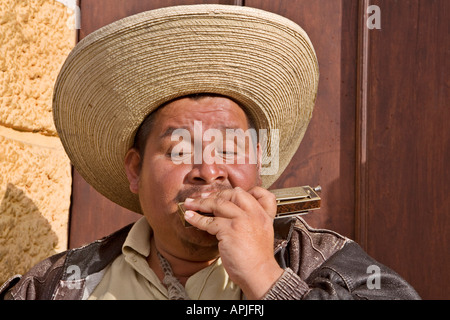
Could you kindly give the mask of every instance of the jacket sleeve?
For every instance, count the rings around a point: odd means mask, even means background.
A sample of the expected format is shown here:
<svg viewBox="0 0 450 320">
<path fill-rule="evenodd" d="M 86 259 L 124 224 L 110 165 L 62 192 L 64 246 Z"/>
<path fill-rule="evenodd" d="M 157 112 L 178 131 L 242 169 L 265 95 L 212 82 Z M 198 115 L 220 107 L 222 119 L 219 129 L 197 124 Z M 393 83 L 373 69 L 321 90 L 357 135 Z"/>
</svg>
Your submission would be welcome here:
<svg viewBox="0 0 450 320">
<path fill-rule="evenodd" d="M 286 268 L 284 273 L 264 297 L 264 299 L 284 300 L 293 299 L 318 300 L 328 300 L 337 299 L 341 300 L 358 299 L 382 299 L 386 300 L 397 299 L 405 300 L 410 299 L 421 299 L 412 287 L 394 271 L 379 263 L 366 254 L 359 245 L 351 241 L 338 251 L 327 260 L 318 268 L 312 272 L 310 276 L 305 280 L 303 280 L 289 268 Z"/>
<path fill-rule="evenodd" d="M 4 283 L 0 286 L 0 300 L 8 300 L 12 299 L 10 291 L 20 280 L 22 276 L 20 275 L 14 275 L 14 276 L 10 278 Z"/>
</svg>

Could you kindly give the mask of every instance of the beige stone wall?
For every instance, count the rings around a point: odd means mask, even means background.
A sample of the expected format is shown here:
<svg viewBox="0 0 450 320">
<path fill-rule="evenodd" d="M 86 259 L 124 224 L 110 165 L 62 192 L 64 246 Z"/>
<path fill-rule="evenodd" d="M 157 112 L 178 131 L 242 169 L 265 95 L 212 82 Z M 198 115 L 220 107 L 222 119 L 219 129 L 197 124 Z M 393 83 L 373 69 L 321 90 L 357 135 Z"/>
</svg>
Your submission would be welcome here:
<svg viewBox="0 0 450 320">
<path fill-rule="evenodd" d="M 0 0 L 0 284 L 13 274 L 22 274 L 42 259 L 67 248 L 69 211 L 71 190 L 71 170 L 70 163 L 57 136 L 52 120 L 51 103 L 53 88 L 58 72 L 68 54 L 75 44 L 75 28 L 71 24 L 74 20 L 72 11 L 56 0 Z"/>
</svg>

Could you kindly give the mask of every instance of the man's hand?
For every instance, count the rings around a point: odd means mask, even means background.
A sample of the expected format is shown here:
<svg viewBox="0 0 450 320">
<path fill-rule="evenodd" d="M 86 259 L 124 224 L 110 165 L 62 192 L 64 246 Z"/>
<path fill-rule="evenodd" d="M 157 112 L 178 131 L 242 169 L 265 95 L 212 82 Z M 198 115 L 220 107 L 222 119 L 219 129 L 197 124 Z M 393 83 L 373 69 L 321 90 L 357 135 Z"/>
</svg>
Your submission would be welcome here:
<svg viewBox="0 0 450 320">
<path fill-rule="evenodd" d="M 260 187 L 254 187 L 247 192 L 237 186 L 233 189 L 224 190 L 199 199 L 186 199 L 185 204 L 186 211 L 185 218 L 190 224 L 199 229 L 216 236 L 219 242 L 219 250 L 223 264 L 231 279 L 241 288 L 248 299 L 261 299 L 282 274 L 283 270 L 279 266 L 274 257 L 273 247 L 274 237 L 273 222 L 276 212 L 276 199 L 272 193 Z M 212 213 L 214 217 L 203 216 L 193 211 L 199 211 L 207 213 Z"/>
</svg>

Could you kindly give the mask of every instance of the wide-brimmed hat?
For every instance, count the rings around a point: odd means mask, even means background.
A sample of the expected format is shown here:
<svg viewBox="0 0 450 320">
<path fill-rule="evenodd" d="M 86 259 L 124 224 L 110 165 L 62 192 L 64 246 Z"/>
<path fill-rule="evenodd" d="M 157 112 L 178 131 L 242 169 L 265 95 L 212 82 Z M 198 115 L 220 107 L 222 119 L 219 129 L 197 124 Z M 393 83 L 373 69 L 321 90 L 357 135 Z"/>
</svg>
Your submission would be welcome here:
<svg viewBox="0 0 450 320">
<path fill-rule="evenodd" d="M 319 73 L 316 55 L 310 40 L 302 28 L 287 18 L 254 8 L 224 5 L 190 5 L 164 8 L 145 12 L 122 19 L 93 32 L 78 43 L 66 60 L 57 79 L 54 91 L 53 106 L 54 119 L 57 130 L 66 151 L 74 166 L 87 182 L 103 195 L 118 204 L 133 211 L 141 213 L 138 196 L 131 192 L 124 168 L 124 156 L 133 144 L 136 132 L 141 123 L 150 113 L 163 104 L 176 98 L 197 93 L 209 93 L 227 96 L 238 102 L 243 107 L 258 129 L 279 130 L 279 141 L 269 138 L 267 149 L 279 154 L 278 170 L 274 174 L 262 176 L 263 186 L 267 188 L 278 178 L 289 163 L 299 146 L 311 117 L 317 93 Z"/>
</svg>

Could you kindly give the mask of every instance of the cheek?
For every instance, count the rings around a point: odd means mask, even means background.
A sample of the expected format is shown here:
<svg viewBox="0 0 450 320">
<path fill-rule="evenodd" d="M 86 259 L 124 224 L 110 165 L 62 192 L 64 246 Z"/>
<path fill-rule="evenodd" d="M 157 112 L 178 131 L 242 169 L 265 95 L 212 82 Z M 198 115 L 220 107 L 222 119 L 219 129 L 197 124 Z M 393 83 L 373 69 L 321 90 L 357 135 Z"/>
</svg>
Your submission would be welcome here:
<svg viewBox="0 0 450 320">
<path fill-rule="evenodd" d="M 257 165 L 251 164 L 247 164 L 245 165 L 230 165 L 228 169 L 228 174 L 230 182 L 233 187 L 239 186 L 245 190 L 247 190 L 255 186 L 261 186 L 261 180 L 259 174 Z"/>
<path fill-rule="evenodd" d="M 182 186 L 184 176 L 186 170 L 181 166 L 174 165 L 173 163 L 166 163 L 169 161 L 155 159 L 155 160 L 147 162 L 145 167 L 144 165 L 140 178 L 139 195 L 143 211 L 160 211 L 166 208 L 169 212 L 174 209 L 174 199 Z"/>
</svg>

